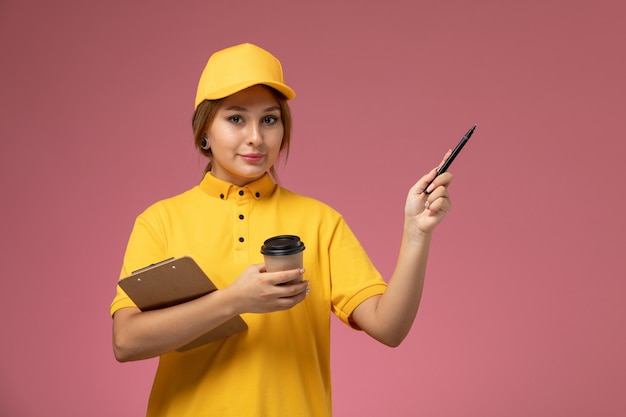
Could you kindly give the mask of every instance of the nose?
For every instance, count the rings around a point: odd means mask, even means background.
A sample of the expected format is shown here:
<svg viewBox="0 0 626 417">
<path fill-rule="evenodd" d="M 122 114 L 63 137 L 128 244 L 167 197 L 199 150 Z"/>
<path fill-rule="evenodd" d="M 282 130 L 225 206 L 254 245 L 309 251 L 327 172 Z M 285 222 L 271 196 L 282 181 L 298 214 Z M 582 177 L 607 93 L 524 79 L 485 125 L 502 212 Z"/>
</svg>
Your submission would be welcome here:
<svg viewBox="0 0 626 417">
<path fill-rule="evenodd" d="M 257 146 L 263 143 L 263 136 L 261 126 L 258 124 L 252 124 L 248 133 L 247 142 L 248 144 L 253 146 Z"/>
</svg>

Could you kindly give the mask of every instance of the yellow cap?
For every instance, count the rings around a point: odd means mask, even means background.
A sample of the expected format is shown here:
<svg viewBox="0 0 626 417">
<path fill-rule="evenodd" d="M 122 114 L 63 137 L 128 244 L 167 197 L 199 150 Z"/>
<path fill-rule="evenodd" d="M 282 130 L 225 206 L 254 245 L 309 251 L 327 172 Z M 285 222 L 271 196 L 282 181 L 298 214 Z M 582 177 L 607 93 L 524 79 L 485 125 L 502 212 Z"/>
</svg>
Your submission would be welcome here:
<svg viewBox="0 0 626 417">
<path fill-rule="evenodd" d="M 209 59 L 199 81 L 195 103 L 195 107 L 205 100 L 213 100 L 223 98 L 254 85 L 263 84 L 271 87 L 281 92 L 288 99 L 293 99 L 296 92 L 284 83 L 282 67 L 278 59 L 264 49 L 249 43 L 239 44 L 214 53 Z"/>
</svg>

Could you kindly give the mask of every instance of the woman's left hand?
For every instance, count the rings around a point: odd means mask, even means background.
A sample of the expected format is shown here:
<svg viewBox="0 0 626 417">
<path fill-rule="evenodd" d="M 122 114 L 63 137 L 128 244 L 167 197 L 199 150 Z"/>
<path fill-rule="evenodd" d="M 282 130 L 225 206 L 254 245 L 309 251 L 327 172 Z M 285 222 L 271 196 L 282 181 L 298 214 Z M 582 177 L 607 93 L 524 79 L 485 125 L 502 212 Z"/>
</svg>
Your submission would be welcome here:
<svg viewBox="0 0 626 417">
<path fill-rule="evenodd" d="M 407 197 L 405 208 L 407 234 L 408 232 L 410 237 L 416 233 L 430 234 L 435 228 L 445 217 L 450 210 L 451 204 L 448 189 L 452 181 L 453 177 L 451 173 L 447 172 L 437 176 L 437 167 L 425 175 L 411 188 Z M 444 156 L 442 163 L 450 155 L 451 151 L 448 151 Z"/>
</svg>

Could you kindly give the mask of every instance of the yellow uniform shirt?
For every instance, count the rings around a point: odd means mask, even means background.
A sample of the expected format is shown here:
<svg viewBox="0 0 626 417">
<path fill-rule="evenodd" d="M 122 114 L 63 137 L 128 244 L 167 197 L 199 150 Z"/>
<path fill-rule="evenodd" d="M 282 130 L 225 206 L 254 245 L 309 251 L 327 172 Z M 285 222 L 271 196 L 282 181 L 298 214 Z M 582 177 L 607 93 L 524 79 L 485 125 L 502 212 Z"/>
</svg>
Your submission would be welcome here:
<svg viewBox="0 0 626 417">
<path fill-rule="evenodd" d="M 148 407 L 148 417 L 251 416 L 276 417 L 280 416 L 319 417 L 331 415 L 330 343 L 330 311 L 346 323 L 355 308 L 367 298 L 384 292 L 386 285 L 344 220 L 335 210 L 316 200 L 296 194 L 276 185 L 268 175 L 243 187 L 238 187 L 207 174 L 199 185 L 180 195 L 155 203 L 138 217 L 129 240 L 121 274 L 123 278 L 133 271 L 168 258 L 191 255 L 219 289 L 228 286 L 251 264 L 264 263 L 260 250 L 265 239 L 277 235 L 299 235 L 306 247 L 304 254 L 305 279 L 310 281 L 311 292 L 304 301 L 290 310 L 265 314 L 243 314 L 248 327 L 247 331 L 186 352 L 171 352 L 161 356 Z M 111 313 L 134 304 L 118 286 Z"/>
</svg>

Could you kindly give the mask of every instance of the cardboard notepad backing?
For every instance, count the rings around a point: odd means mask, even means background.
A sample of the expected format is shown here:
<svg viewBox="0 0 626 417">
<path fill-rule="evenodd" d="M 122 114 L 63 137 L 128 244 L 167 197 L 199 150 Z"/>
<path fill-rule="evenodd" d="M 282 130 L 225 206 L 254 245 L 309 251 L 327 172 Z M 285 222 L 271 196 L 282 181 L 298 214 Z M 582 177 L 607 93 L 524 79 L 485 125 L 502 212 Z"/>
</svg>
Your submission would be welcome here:
<svg viewBox="0 0 626 417">
<path fill-rule="evenodd" d="M 120 286 L 138 307 L 141 311 L 148 311 L 172 306 L 193 300 L 216 290 L 217 288 L 214 284 L 191 257 L 187 256 L 179 258 L 171 259 L 147 267 L 134 272 L 129 276 L 118 281 Z M 177 350 L 181 352 L 221 339 L 246 330 L 247 326 L 241 316 L 237 316 Z"/>
</svg>

